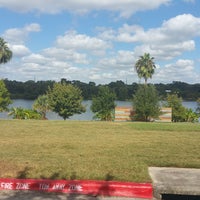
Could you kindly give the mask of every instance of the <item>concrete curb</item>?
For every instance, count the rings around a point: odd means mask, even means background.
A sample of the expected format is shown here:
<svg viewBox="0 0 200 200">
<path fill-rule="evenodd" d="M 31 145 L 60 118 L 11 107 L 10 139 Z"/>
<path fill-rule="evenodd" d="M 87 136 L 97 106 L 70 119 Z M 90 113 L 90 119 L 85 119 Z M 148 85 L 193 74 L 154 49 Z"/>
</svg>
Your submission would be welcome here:
<svg viewBox="0 0 200 200">
<path fill-rule="evenodd" d="M 160 167 L 162 168 L 156 167 L 150 167 L 149 169 L 149 173 L 153 181 L 153 191 L 155 199 L 160 200 L 162 199 L 162 196 L 168 195 L 172 195 L 177 196 L 175 195 L 187 196 L 192 196 L 195 198 L 200 196 L 200 169 L 179 168 L 172 168 Z M 178 196 L 177 197 L 178 200 Z"/>
<path fill-rule="evenodd" d="M 122 197 L 139 198 L 152 199 L 152 184 L 148 183 L 136 183 L 128 182 L 106 181 L 83 180 L 68 180 L 70 181 L 63 180 L 59 180 L 37 179 L 0 179 L 0 190 L 26 191 L 33 191 L 53 193 L 79 194 L 80 195 L 102 196 L 115 197 Z"/>
</svg>

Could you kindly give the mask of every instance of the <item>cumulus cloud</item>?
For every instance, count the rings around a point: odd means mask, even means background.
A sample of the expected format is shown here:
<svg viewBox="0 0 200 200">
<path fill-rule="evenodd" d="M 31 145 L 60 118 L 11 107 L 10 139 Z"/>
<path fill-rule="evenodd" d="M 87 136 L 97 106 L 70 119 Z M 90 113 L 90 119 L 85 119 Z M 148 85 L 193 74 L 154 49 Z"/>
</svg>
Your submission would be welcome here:
<svg viewBox="0 0 200 200">
<path fill-rule="evenodd" d="M 130 26 L 126 24 L 121 28 L 119 30 L 119 34 L 117 39 L 122 42 L 141 42 L 150 43 L 165 44 L 169 42 L 184 41 L 196 36 L 200 36 L 200 31 L 198 27 L 200 26 L 200 18 L 194 17 L 193 15 L 189 14 L 182 14 L 184 15 L 179 15 L 175 17 L 163 22 L 162 26 L 158 28 L 154 28 L 150 29 L 145 32 L 143 28 L 139 26 Z"/>
<path fill-rule="evenodd" d="M 194 38 L 200 36 L 200 18 L 195 17 L 190 14 L 182 14 L 168 20 L 169 21 L 164 21 L 161 27 L 149 29 L 150 30 L 145 31 L 142 27 L 133 25 L 131 26 L 126 24 L 118 30 L 118 34 L 116 38 L 117 41 L 123 42 L 142 43 L 139 45 L 135 48 L 135 53 L 139 55 L 143 54 L 144 52 L 148 52 L 157 57 L 161 59 L 165 58 L 166 59 L 171 59 L 181 54 L 185 51 L 190 51 L 195 49 L 195 45 Z"/>
<path fill-rule="evenodd" d="M 177 43 L 176 44 L 172 43 L 166 44 L 168 43 L 159 46 L 154 44 L 150 45 L 149 44 L 145 44 L 137 46 L 134 50 L 135 54 L 139 56 L 139 55 L 143 55 L 145 52 L 149 52 L 154 57 L 158 60 L 170 60 L 176 57 L 181 55 L 183 52 L 187 51 L 191 51 L 195 49 L 195 42 L 192 40 Z"/>
<path fill-rule="evenodd" d="M 158 69 L 156 75 L 155 73 L 154 77 L 157 81 L 164 82 L 168 82 L 170 76 L 170 79 L 177 81 L 183 81 L 183 77 L 184 78 L 184 82 L 198 82 L 199 78 L 199 76 L 195 71 L 194 65 L 194 61 L 192 60 L 188 60 L 180 59 L 175 62 L 176 63 L 167 64 L 163 67 Z"/>
<path fill-rule="evenodd" d="M 58 13 L 64 11 L 68 11 L 78 13 L 84 13 L 89 12 L 93 10 L 105 10 L 110 11 L 119 12 L 121 17 L 129 17 L 134 13 L 138 11 L 145 10 L 149 10 L 158 8 L 159 6 L 168 4 L 171 0 L 151 0 L 151 3 L 147 3 L 146 0 L 117 0 L 119 1 L 113 0 L 100 0 L 102 1 L 96 0 L 62 0 L 56 1 L 58 0 L 47 0 L 43 1 L 39 0 L 30 1 L 24 0 L 0 0 L 0 7 L 8 8 L 17 12 L 29 12 L 36 11 L 40 13 L 49 13 L 53 14 Z"/>
<path fill-rule="evenodd" d="M 39 32 L 41 30 L 40 25 L 36 23 L 32 23 L 32 24 L 27 25 L 22 28 L 13 28 L 9 29 L 4 32 L 3 36 L 5 39 L 7 41 L 12 44 L 24 44 L 28 36 L 31 32 Z"/>
<path fill-rule="evenodd" d="M 111 48 L 111 47 L 110 43 L 99 38 L 95 37 L 91 37 L 87 35 L 83 34 L 79 34 L 75 31 L 68 31 L 70 32 L 66 32 L 63 36 L 58 36 L 55 45 L 57 46 L 55 47 L 61 48 L 67 50 L 74 50 L 83 52 L 88 51 L 90 51 L 91 54 L 96 55 L 104 55 L 106 50 L 106 49 Z"/>
<path fill-rule="evenodd" d="M 138 81 L 137 75 L 134 69 L 134 63 L 144 52 L 148 52 L 155 57 L 156 62 L 163 60 L 168 62 L 185 52 L 195 50 L 195 39 L 200 36 L 200 19 L 190 14 L 183 14 L 172 18 L 163 22 L 160 27 L 147 29 L 146 30 L 141 26 L 134 24 L 132 25 L 124 24 L 118 29 L 102 27 L 95 28 L 97 35 L 90 36 L 85 33 L 80 33 L 77 31 L 68 31 L 56 37 L 53 45 L 34 53 L 26 46 L 27 39 L 32 32 L 37 32 L 41 31 L 40 25 L 35 23 L 29 24 L 21 28 L 17 28 L 9 29 L 4 32 L 4 36 L 15 56 L 22 57 L 12 61 L 12 63 L 8 63 L 0 72 L 2 76 L 6 77 L 6 73 L 15 80 L 16 74 L 25 79 L 32 79 L 36 76 L 38 80 L 50 79 L 54 80 L 58 80 L 63 77 L 71 80 L 94 81 L 97 83 L 109 83 L 110 81 L 121 80 L 125 81 L 130 80 L 129 82 Z M 200 77 L 195 73 L 194 62 L 187 59 L 179 59 L 174 63 L 166 64 L 157 69 L 153 79 L 157 82 L 168 82 L 170 76 L 170 80 L 177 80 L 182 81 L 182 77 L 185 77 L 184 81 L 191 81 L 198 82 Z M 105 1 L 105 5 L 110 4 L 115 1 Z M 124 11 L 119 9 L 122 15 Z M 15 71 L 13 71 L 13 65 L 15 65 Z M 83 4 L 88 1 L 79 2 Z M 91 9 L 95 6 L 92 4 Z M 117 9 L 117 5 L 113 10 Z M 94 1 L 93 4 L 98 3 Z M 140 1 L 142 3 L 147 1 Z M 0 0 L 0 6 L 2 1 Z"/>
<path fill-rule="evenodd" d="M 9 47 L 13 53 L 14 56 L 18 57 L 22 57 L 27 55 L 30 54 L 30 51 L 26 46 L 22 45 L 10 45 Z"/>
<path fill-rule="evenodd" d="M 121 68 L 127 69 L 134 66 L 133 65 L 133 64 L 135 60 L 134 52 L 128 51 L 123 51 L 121 50 L 117 52 L 115 56 L 111 57 L 104 58 L 99 61 L 97 65 L 101 68 L 107 69 L 108 68 L 113 70 L 116 69 L 123 69 Z"/>
<path fill-rule="evenodd" d="M 42 65 L 47 64 L 47 62 L 51 62 L 53 60 L 50 58 L 44 57 L 43 55 L 39 54 L 33 54 L 35 53 L 31 54 L 28 56 L 22 58 L 22 61 L 25 63 L 36 63 Z"/>
<path fill-rule="evenodd" d="M 103 40 L 107 41 L 111 41 L 115 40 L 117 32 L 111 28 L 99 27 L 96 28 L 96 29 L 99 33 L 98 32 L 98 37 L 102 39 Z"/>
<path fill-rule="evenodd" d="M 163 34 L 170 34 L 170 37 L 176 37 L 176 40 L 180 41 L 188 39 L 192 37 L 199 36 L 200 36 L 200 31 L 198 27 L 200 26 L 200 18 L 194 17 L 193 15 L 189 14 L 182 14 L 184 15 L 179 15 L 169 20 L 164 22 L 161 29 L 161 32 L 163 32 Z"/>
<path fill-rule="evenodd" d="M 64 49 L 55 47 L 51 47 L 46 49 L 45 49 L 40 53 L 43 55 L 47 57 L 58 59 L 58 60 L 69 61 L 81 64 L 86 64 L 90 63 L 88 61 L 87 55 L 84 53 L 79 53 L 76 51 L 72 49 Z"/>
<path fill-rule="evenodd" d="M 12 50 L 14 58 L 15 57 L 22 57 L 27 55 L 31 53 L 30 49 L 28 47 L 27 48 L 25 44 L 28 37 L 31 32 L 38 32 L 42 29 L 40 29 L 40 25 L 36 23 L 31 23 L 33 24 L 29 24 L 21 28 L 12 28 L 7 30 L 3 33 L 3 37 L 8 43 L 10 49 Z"/>
<path fill-rule="evenodd" d="M 100 50 L 105 49 L 110 47 L 110 45 L 106 42 L 100 39 L 93 37 L 87 36 L 89 35 L 79 34 L 75 31 L 68 31 L 70 32 L 66 32 L 64 36 L 58 36 L 57 40 L 56 41 L 56 46 L 60 47 L 64 49 L 71 49 L 88 50 Z"/>
</svg>

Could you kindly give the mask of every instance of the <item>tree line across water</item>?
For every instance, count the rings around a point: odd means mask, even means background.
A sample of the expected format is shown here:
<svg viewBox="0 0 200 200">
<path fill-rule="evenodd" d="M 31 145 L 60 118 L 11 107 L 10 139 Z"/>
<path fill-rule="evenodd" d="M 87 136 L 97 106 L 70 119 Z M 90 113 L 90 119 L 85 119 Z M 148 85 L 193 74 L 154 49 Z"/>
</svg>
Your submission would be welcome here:
<svg viewBox="0 0 200 200">
<path fill-rule="evenodd" d="M 4 82 L 11 96 L 11 99 L 26 99 L 35 100 L 40 95 L 45 94 L 48 88 L 53 86 L 55 82 L 50 80 L 46 81 L 35 81 L 31 80 L 24 82 L 16 81 L 5 79 Z M 194 84 L 190 84 L 178 81 L 174 81 L 174 82 L 166 84 L 161 83 L 157 84 L 154 84 L 155 87 L 161 100 L 165 99 L 168 93 L 176 93 L 180 97 L 185 100 L 196 101 L 200 96 L 200 83 Z M 120 81 L 113 82 L 103 85 L 107 87 L 114 92 L 117 100 L 125 101 L 132 99 L 138 88 L 139 84 L 135 83 L 127 84 L 120 80 Z M 71 84 L 79 88 L 82 92 L 82 96 L 84 100 L 90 100 L 99 93 L 99 89 L 102 85 L 98 85 L 93 82 L 86 83 L 76 80 L 70 81 L 65 79 L 61 79 L 61 83 Z"/>
<path fill-rule="evenodd" d="M 95 114 L 95 118 L 102 120 L 113 120 L 113 111 L 116 105 L 115 105 L 114 100 L 125 100 L 132 99 L 135 113 L 134 120 L 147 121 L 151 121 L 151 119 L 155 119 L 159 116 L 160 110 L 159 99 L 166 99 L 167 103 L 166 106 L 172 108 L 172 121 L 177 122 L 197 122 L 200 115 L 200 85 L 196 84 L 194 88 L 185 83 L 175 82 L 171 85 L 156 84 L 158 85 L 147 84 L 147 80 L 154 74 L 156 66 L 154 62 L 154 57 L 151 57 L 149 53 L 144 53 L 144 55 L 139 58 L 135 64 L 135 69 L 139 78 L 143 78 L 145 82 L 141 85 L 135 83 L 128 85 L 121 81 L 113 82 L 107 85 L 102 86 L 100 85 L 96 86 L 95 82 L 89 82 L 89 84 L 83 83 L 79 81 L 69 81 L 63 78 L 60 83 L 56 83 L 53 81 L 42 81 L 38 82 L 32 81 L 28 81 L 24 83 L 20 82 L 7 80 L 3 81 L 0 80 L 0 111 L 8 110 L 8 106 L 11 102 L 10 96 L 15 99 L 19 98 L 26 99 L 36 99 L 32 110 L 25 110 L 21 108 L 12 108 L 10 114 L 19 119 L 30 119 L 41 118 L 45 119 L 46 111 L 51 110 L 59 114 L 64 120 L 75 114 L 79 114 L 86 111 L 82 103 L 82 99 L 92 99 L 92 104 L 91 109 Z M 12 52 L 8 47 L 4 39 L 0 38 L 0 64 L 7 63 L 12 57 Z M 188 100 L 197 100 L 198 106 L 196 112 L 190 109 L 183 107 L 181 103 L 181 98 Z"/>
</svg>

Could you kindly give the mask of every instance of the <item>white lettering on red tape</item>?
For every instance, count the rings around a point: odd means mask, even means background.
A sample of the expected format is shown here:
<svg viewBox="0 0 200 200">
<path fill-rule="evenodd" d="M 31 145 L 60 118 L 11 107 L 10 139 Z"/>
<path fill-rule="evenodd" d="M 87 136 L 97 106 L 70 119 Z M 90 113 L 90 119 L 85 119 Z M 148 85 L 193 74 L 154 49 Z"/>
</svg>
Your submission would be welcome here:
<svg viewBox="0 0 200 200">
<path fill-rule="evenodd" d="M 103 195 L 106 196 L 121 196 L 128 197 L 143 198 L 152 199 L 152 193 L 153 189 L 152 184 L 148 183 L 136 183 L 126 182 L 104 181 L 90 181 L 68 180 L 70 181 L 64 180 L 59 180 L 37 179 L 10 179 L 2 178 L 0 181 L 0 190 L 31 190 L 35 191 L 54 192 L 72 193 L 81 194 Z"/>
</svg>

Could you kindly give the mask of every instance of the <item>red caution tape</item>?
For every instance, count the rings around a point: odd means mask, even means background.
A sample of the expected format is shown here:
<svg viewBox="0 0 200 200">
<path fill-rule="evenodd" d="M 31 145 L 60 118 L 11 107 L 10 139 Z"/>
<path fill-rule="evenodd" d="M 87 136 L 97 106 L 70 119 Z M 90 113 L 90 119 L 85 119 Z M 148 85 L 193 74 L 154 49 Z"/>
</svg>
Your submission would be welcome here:
<svg viewBox="0 0 200 200">
<path fill-rule="evenodd" d="M 75 180 L 65 181 L 67 180 L 59 180 L 37 179 L 0 179 L 0 190 L 32 190 L 36 191 L 55 192 L 69 193 L 80 194 L 92 195 L 99 196 L 97 195 L 108 196 L 115 196 L 139 198 L 143 198 L 152 199 L 152 185 L 149 183 L 139 183 L 125 182 L 109 181 Z"/>
</svg>

